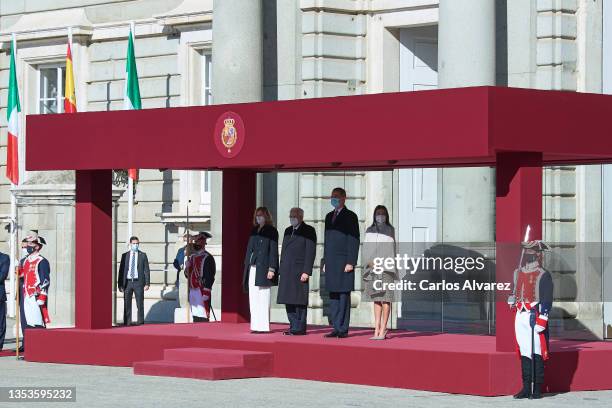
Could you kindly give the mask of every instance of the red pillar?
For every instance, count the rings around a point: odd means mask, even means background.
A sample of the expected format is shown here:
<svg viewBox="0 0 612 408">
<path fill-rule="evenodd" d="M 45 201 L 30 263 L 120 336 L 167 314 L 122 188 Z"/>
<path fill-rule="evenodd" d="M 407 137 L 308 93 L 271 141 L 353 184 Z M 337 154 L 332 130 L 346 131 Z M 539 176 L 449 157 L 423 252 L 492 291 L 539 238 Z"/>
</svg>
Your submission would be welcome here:
<svg viewBox="0 0 612 408">
<path fill-rule="evenodd" d="M 112 247 L 113 243 L 112 230 L 112 170 L 77 170 L 76 175 L 75 244 L 75 313 L 76 327 L 80 329 L 97 329 L 108 328 L 112 326 Z"/>
<path fill-rule="evenodd" d="M 221 296 L 222 308 L 222 321 L 227 322 L 239 323 L 249 321 L 249 314 L 248 297 L 243 291 L 242 281 L 244 266 L 244 257 L 252 225 L 252 219 L 256 201 L 256 173 L 249 170 L 224 170 L 222 184 L 223 192 L 222 215 L 222 292 Z"/>
<path fill-rule="evenodd" d="M 520 244 L 523 240 L 527 225 L 531 227 L 529 239 L 541 239 L 542 231 L 542 153 L 524 152 L 499 152 L 496 157 L 496 282 L 512 282 L 514 270 L 517 268 L 520 257 Z M 515 351 L 514 328 L 514 315 L 510 310 L 507 303 L 509 292 L 503 291 L 498 291 L 496 305 L 496 351 Z"/>
</svg>

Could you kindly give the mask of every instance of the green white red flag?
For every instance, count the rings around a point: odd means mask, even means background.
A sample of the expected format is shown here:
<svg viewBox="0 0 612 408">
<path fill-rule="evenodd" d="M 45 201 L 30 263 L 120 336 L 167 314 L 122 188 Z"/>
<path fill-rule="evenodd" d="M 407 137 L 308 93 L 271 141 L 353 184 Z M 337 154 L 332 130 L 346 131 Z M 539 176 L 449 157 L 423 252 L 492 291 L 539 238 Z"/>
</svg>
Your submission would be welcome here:
<svg viewBox="0 0 612 408">
<path fill-rule="evenodd" d="M 12 41 L 11 46 L 10 68 L 9 77 L 9 86 L 7 106 L 7 121 L 8 127 L 7 144 L 6 175 L 13 185 L 19 185 L 19 148 L 20 122 L 20 113 L 21 111 L 19 99 L 15 59 L 16 46 L 15 41 Z"/>
<path fill-rule="evenodd" d="M 128 43 L 126 63 L 126 78 L 125 83 L 124 106 L 124 110 L 137 110 L 141 109 L 141 101 L 135 55 L 134 50 L 134 42 L 132 28 L 130 28 Z M 133 180 L 137 180 L 138 176 L 138 169 L 129 169 L 128 172 L 129 177 Z"/>
</svg>

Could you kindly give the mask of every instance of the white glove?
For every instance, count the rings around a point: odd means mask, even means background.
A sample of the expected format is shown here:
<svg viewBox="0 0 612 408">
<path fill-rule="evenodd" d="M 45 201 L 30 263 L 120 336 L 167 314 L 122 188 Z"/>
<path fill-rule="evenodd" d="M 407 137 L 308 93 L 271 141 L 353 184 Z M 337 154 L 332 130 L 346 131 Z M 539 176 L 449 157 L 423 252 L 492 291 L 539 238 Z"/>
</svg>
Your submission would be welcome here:
<svg viewBox="0 0 612 408">
<path fill-rule="evenodd" d="M 540 333 L 544 331 L 545 329 L 545 327 L 540 325 L 536 324 L 534 328 L 535 332 L 539 334 Z"/>
</svg>

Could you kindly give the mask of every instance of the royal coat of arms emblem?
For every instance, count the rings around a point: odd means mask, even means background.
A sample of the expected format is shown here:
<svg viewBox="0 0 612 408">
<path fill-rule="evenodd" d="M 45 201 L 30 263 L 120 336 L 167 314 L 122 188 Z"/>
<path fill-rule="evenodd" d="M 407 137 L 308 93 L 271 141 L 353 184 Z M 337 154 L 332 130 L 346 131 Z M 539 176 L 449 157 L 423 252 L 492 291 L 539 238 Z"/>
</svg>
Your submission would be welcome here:
<svg viewBox="0 0 612 408">
<path fill-rule="evenodd" d="M 230 158 L 234 157 L 239 154 L 245 142 L 246 133 L 244 123 L 240 115 L 235 112 L 228 111 L 219 116 L 216 122 L 214 133 L 214 142 L 219 152 L 223 157 Z"/>
<path fill-rule="evenodd" d="M 232 118 L 228 118 L 224 120 L 224 127 L 221 133 L 221 139 L 222 143 L 228 151 L 230 154 L 232 149 L 236 143 L 238 138 L 238 134 L 236 129 L 234 126 L 236 121 Z"/>
</svg>

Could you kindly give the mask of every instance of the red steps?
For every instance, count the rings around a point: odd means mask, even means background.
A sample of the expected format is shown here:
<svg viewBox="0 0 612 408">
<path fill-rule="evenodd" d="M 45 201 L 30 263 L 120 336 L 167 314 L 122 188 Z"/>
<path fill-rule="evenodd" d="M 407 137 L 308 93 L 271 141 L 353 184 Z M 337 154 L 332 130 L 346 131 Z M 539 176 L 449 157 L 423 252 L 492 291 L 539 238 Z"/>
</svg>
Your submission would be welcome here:
<svg viewBox="0 0 612 408">
<path fill-rule="evenodd" d="M 161 376 L 216 380 L 261 377 L 269 376 L 272 372 L 273 354 L 268 352 L 205 348 L 179 348 L 177 349 L 164 349 L 164 360 L 134 362 L 133 366 L 134 374 L 141 375 Z"/>
</svg>

